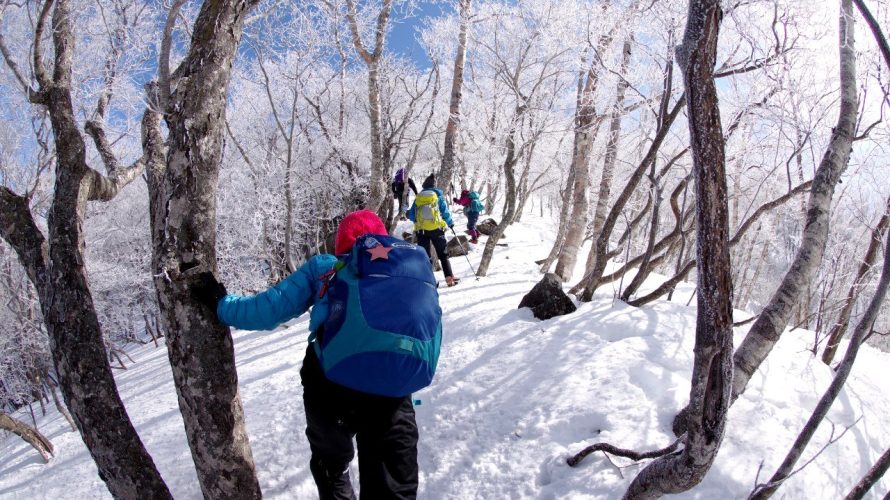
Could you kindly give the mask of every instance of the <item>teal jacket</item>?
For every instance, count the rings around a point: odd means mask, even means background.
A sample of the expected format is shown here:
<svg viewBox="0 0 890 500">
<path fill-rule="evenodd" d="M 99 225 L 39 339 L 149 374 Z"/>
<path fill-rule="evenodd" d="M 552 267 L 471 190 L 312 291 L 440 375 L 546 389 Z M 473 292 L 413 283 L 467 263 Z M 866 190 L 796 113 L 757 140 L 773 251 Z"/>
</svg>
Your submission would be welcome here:
<svg viewBox="0 0 890 500">
<path fill-rule="evenodd" d="M 483 212 L 485 208 L 481 201 L 480 202 L 479 195 L 475 191 L 471 191 L 468 196 L 470 201 L 469 206 L 467 212 L 475 212 L 479 213 Z"/>
<path fill-rule="evenodd" d="M 311 307 L 309 331 L 314 332 L 320 327 L 328 315 L 328 295 L 319 297 L 323 283 L 322 276 L 333 268 L 338 259 L 334 255 L 320 254 L 311 258 L 296 271 L 273 287 L 252 296 L 228 295 L 219 301 L 217 307 L 217 315 L 224 324 L 240 329 L 251 330 L 269 330 L 289 320 L 300 316 Z"/>
</svg>

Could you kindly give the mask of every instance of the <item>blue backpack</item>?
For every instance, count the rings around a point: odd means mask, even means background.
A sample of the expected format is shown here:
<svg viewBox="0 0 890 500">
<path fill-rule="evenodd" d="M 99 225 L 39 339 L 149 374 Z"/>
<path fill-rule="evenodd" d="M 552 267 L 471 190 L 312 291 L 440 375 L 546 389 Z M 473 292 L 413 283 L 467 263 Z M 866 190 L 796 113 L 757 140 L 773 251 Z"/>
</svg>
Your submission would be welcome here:
<svg viewBox="0 0 890 500">
<path fill-rule="evenodd" d="M 333 270 L 326 274 L 322 294 L 329 294 L 329 314 L 318 336 L 313 335 L 315 350 L 326 377 L 333 382 L 362 392 L 393 397 L 405 396 L 431 384 L 439 356 L 442 332 L 441 313 L 435 279 L 427 254 L 422 248 L 394 237 L 366 234 L 357 239 L 350 253 L 341 258 Z"/>
</svg>

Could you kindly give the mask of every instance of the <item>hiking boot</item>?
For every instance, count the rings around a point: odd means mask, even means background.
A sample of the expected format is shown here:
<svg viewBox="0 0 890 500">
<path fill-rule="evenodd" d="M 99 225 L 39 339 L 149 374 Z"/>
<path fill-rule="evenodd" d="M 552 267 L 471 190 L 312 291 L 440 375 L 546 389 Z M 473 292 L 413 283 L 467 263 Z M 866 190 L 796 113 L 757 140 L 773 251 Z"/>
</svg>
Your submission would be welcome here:
<svg viewBox="0 0 890 500">
<path fill-rule="evenodd" d="M 455 285 L 455 281 L 453 276 L 447 276 L 446 279 L 446 283 L 448 287 L 451 287 Z"/>
<path fill-rule="evenodd" d="M 478 239 L 476 238 L 469 240 L 469 243 L 474 244 L 478 244 Z"/>
</svg>

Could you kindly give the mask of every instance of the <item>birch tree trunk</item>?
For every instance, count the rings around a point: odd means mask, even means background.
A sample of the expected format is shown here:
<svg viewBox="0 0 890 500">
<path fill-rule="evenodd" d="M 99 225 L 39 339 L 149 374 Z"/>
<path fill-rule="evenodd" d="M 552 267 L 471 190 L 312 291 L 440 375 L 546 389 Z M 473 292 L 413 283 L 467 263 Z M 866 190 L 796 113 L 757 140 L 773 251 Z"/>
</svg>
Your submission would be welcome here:
<svg viewBox="0 0 890 500">
<path fill-rule="evenodd" d="M 385 177 L 381 128 L 381 107 L 379 91 L 379 64 L 385 43 L 385 35 L 392 6 L 392 0 L 385 0 L 377 17 L 375 31 L 375 44 L 372 52 L 367 50 L 359 32 L 355 0 L 346 0 L 348 9 L 347 18 L 350 28 L 354 47 L 368 68 L 368 105 L 370 124 L 371 156 L 369 187 L 369 197 L 367 201 L 367 207 L 377 213 L 382 220 L 386 220 L 386 204 L 389 200 L 389 193 Z"/>
<path fill-rule="evenodd" d="M 599 81 L 599 60 L 594 57 L 587 72 L 584 85 L 575 114 L 575 130 L 572 161 L 570 169 L 574 174 L 574 182 L 571 195 L 572 203 L 564 240 L 560 248 L 559 258 L 554 272 L 564 281 L 571 279 L 580 246 L 587 226 L 588 198 L 588 188 L 590 181 L 590 158 L 593 144 L 596 140 L 601 122 L 596 111 L 595 98 Z M 602 35 L 599 40 L 597 50 L 600 54 L 611 44 L 610 35 Z"/>
<path fill-rule="evenodd" d="M 462 98 L 463 75 L 467 46 L 467 34 L 472 0 L 459 0 L 460 18 L 460 24 L 458 38 L 458 45 L 454 63 L 452 85 L 451 89 L 448 120 L 446 125 L 442 160 L 439 173 L 437 177 L 439 185 L 447 191 L 451 185 L 454 171 L 455 143 L 459 131 L 460 119 L 460 106 Z"/>
<path fill-rule="evenodd" d="M 575 178 L 574 161 L 568 170 L 565 186 L 560 192 L 560 208 L 558 222 L 558 227 L 555 239 L 548 256 L 543 259 L 535 262 L 540 266 L 541 273 L 548 273 L 551 266 L 558 258 L 565 240 L 566 233 L 568 229 L 568 220 L 572 203 L 572 198 L 574 190 Z M 578 75 L 577 81 L 576 100 L 576 114 L 575 118 L 577 121 L 578 113 L 583 104 L 583 99 L 585 84 L 585 73 L 582 69 Z M 573 136 L 573 159 L 575 156 L 574 148 L 577 148 L 577 141 Z"/>
<path fill-rule="evenodd" d="M 214 312 L 192 298 L 189 289 L 201 271 L 216 272 L 216 194 L 225 128 L 226 99 L 233 61 L 239 44 L 245 17 L 258 0 L 228 0 L 203 3 L 194 25 L 190 49 L 171 81 L 164 78 L 170 74 L 164 53 L 159 62 L 160 104 L 169 133 L 165 152 L 160 134 L 159 115 L 146 113 L 143 147 L 150 159 L 149 183 L 153 254 L 153 273 L 163 330 L 167 333 L 167 348 L 187 437 L 203 494 L 207 498 L 260 498 L 261 494 L 245 427 L 230 330 L 219 322 Z M 164 41 L 170 43 L 168 31 Z M 169 16 L 175 19 L 175 8 Z"/>
<path fill-rule="evenodd" d="M 38 87 L 33 88 L 10 58 L 5 46 L 1 47 L 4 58 L 33 104 L 44 107 L 50 115 L 56 152 L 56 176 L 52 202 L 47 219 L 48 239 L 41 233 L 30 210 L 28 197 L 18 195 L 6 187 L 0 187 L 0 234 L 14 249 L 37 291 L 62 395 L 102 479 L 114 498 L 171 498 L 169 491 L 134 428 L 119 396 L 109 363 L 85 268 L 83 222 L 88 201 L 111 199 L 143 170 L 143 158 L 126 168 L 119 166 L 99 123 L 88 122 L 87 127 L 105 164 L 107 175 L 103 176 L 87 164 L 85 141 L 76 118 L 71 94 L 75 41 L 69 0 L 50 1 L 42 3 L 35 29 L 32 72 Z M 51 11 L 52 18 L 53 67 L 51 73 L 44 67 L 43 40 Z"/>
<path fill-rule="evenodd" d="M 713 73 L 721 14 L 718 0 L 690 0 L 687 24 L 683 42 L 677 49 L 677 57 L 684 74 L 684 79 L 689 105 L 689 127 L 695 179 L 697 237 L 698 287 L 696 332 L 688 430 L 682 452 L 657 459 L 646 467 L 634 480 L 624 498 L 645 499 L 686 491 L 698 484 L 710 468 L 723 438 L 731 390 L 732 360 L 732 294 L 731 271 L 728 244 L 728 205 L 723 137 Z"/>
<path fill-rule="evenodd" d="M 829 231 L 831 202 L 837 182 L 848 164 L 856 125 L 857 105 L 853 19 L 850 14 L 845 12 L 850 0 L 842 0 L 845 6 L 840 18 L 840 37 L 839 42 L 841 103 L 837 124 L 833 129 L 828 147 L 816 171 L 809 196 L 807 214 L 800 245 L 791 266 L 780 285 L 751 328 L 734 355 L 733 401 L 743 393 L 749 380 L 779 339 L 793 312 L 794 307 L 802 297 L 821 262 Z"/>
<path fill-rule="evenodd" d="M 622 115 L 621 109 L 629 82 L 624 78 L 619 78 L 616 88 L 616 99 L 610 116 L 609 131 L 596 203 L 593 217 L 592 234 L 595 242 L 599 235 L 603 230 L 608 210 L 615 164 L 617 159 L 618 145 Z M 619 71 L 620 76 L 626 74 L 630 60 L 631 50 L 631 36 L 624 41 L 621 67 Z M 593 244 L 588 254 L 585 265 L 585 270 L 593 269 L 597 256 L 597 245 Z"/>
<path fill-rule="evenodd" d="M 794 467 L 842 389 L 851 371 L 860 347 L 872 330 L 885 298 L 890 281 L 890 231 L 886 243 L 882 271 L 876 291 L 855 330 L 846 353 L 829 387 L 820 399 L 810 417 L 780 466 L 765 485 L 759 485 L 749 498 L 753 500 L 764 500 L 771 497 L 782 483 L 792 472 Z M 842 19 L 852 20 L 852 4 L 850 0 L 842 0 Z"/>
</svg>

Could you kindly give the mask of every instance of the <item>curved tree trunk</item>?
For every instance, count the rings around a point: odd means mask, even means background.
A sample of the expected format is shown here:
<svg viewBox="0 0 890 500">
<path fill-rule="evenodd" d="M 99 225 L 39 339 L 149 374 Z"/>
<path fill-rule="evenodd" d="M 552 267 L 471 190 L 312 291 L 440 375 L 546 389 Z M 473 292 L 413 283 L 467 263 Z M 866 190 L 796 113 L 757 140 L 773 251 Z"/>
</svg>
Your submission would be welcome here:
<svg viewBox="0 0 890 500">
<path fill-rule="evenodd" d="M 261 494 L 245 427 L 230 330 L 219 322 L 214 312 L 192 298 L 189 289 L 200 271 L 216 272 L 216 195 L 224 134 L 226 97 L 233 63 L 247 13 L 254 7 L 256 0 L 229 0 L 204 3 L 196 20 L 188 54 L 177 72 L 176 93 L 165 94 L 172 82 L 165 80 L 166 60 L 159 64 L 161 96 L 168 132 L 167 152 L 163 148 L 157 115 L 147 116 L 143 147 L 150 156 L 149 188 L 153 247 L 153 273 L 163 329 L 167 334 L 167 348 L 187 437 L 203 494 L 207 498 L 260 498 Z"/>
<path fill-rule="evenodd" d="M 882 271 L 876 291 L 855 330 L 843 360 L 840 364 L 831 383 L 817 404 L 813 412 L 783 461 L 769 481 L 764 485 L 759 485 L 749 498 L 753 500 L 764 500 L 771 497 L 782 483 L 792 474 L 794 467 L 842 389 L 851 371 L 860 347 L 867 337 L 872 331 L 890 285 L 890 233 L 888 231 Z M 852 20 L 852 5 L 850 0 L 842 0 L 842 19 L 845 15 L 847 20 Z"/>
<path fill-rule="evenodd" d="M 854 41 L 852 25 L 852 19 L 849 14 L 841 14 L 839 47 L 841 102 L 837 125 L 833 128 L 830 142 L 816 172 L 809 197 L 807 215 L 800 246 L 790 268 L 784 277 L 782 282 L 751 328 L 734 355 L 733 401 L 743 393 L 750 378 L 773 348 L 787 324 L 795 306 L 801 298 L 821 262 L 829 231 L 831 203 L 835 187 L 848 163 L 856 124 L 857 106 Z"/>
<path fill-rule="evenodd" d="M 813 181 L 808 181 L 791 190 L 790 192 L 762 205 L 750 216 L 744 221 L 728 244 L 730 249 L 739 243 L 745 234 L 762 215 L 783 204 L 795 196 L 809 189 Z M 670 292 L 695 266 L 695 259 L 690 259 L 681 266 L 679 266 L 674 276 L 670 278 L 652 292 L 629 302 L 629 305 L 637 307 L 647 304 Z"/>
<path fill-rule="evenodd" d="M 873 466 L 859 482 L 851 490 L 847 495 L 844 500 L 861 500 L 869 490 L 877 483 L 890 467 L 890 448 L 888 448 Z"/>
<path fill-rule="evenodd" d="M 596 237 L 594 244 L 596 253 L 593 267 L 582 280 L 584 288 L 580 300 L 587 302 L 591 300 L 594 292 L 599 285 L 599 281 L 604 271 L 609 258 L 608 247 L 611 234 L 617 222 L 621 212 L 630 199 L 650 162 L 655 162 L 655 157 L 671 126 L 680 112 L 686 104 L 685 93 L 675 104 L 673 108 L 661 119 L 659 128 L 646 154 L 634 171 L 621 193 L 616 200 L 604 222 L 602 231 Z M 664 99 L 670 99 L 669 93 L 665 93 Z"/>
<path fill-rule="evenodd" d="M 502 219 L 488 238 L 476 273 L 477 276 L 486 276 L 497 243 L 512 219 L 515 209 L 515 175 L 514 171 L 518 158 L 516 154 L 516 135 L 523 116 L 527 108 L 522 104 L 516 111 L 511 129 L 507 137 L 506 154 L 503 169 L 506 189 L 504 215 Z"/>
<path fill-rule="evenodd" d="M 71 95 L 74 37 L 69 0 L 44 2 L 35 30 L 34 76 L 40 88 L 25 88 L 32 103 L 43 106 L 48 110 L 56 149 L 56 176 L 52 203 L 47 219 L 48 238 L 44 239 L 31 214 L 28 199 L 17 195 L 4 186 L 0 188 L 0 235 L 13 247 L 38 293 L 60 388 L 84 442 L 111 494 L 116 498 L 171 498 L 169 491 L 131 422 L 118 393 L 109 363 L 85 268 L 83 223 L 88 200 L 108 201 L 141 172 L 144 164 L 141 158 L 127 169 L 119 166 L 99 124 L 88 121 L 86 128 L 93 137 L 107 171 L 106 177 L 89 167 L 86 160 L 86 145 L 76 118 Z M 53 66 L 51 73 L 44 69 L 41 44 L 53 4 L 52 24 Z"/>
<path fill-rule="evenodd" d="M 658 459 L 650 464 L 635 478 L 625 494 L 625 498 L 648 499 L 689 490 L 700 482 L 712 464 L 723 438 L 731 390 L 732 360 L 732 291 L 728 228 L 728 203 L 724 160 L 723 137 L 713 73 L 721 13 L 718 0 L 690 0 L 688 20 L 683 42 L 677 52 L 689 100 L 689 127 L 695 177 L 696 219 L 699 234 L 696 251 L 698 266 L 698 303 L 688 430 L 682 452 Z"/>
<path fill-rule="evenodd" d="M 37 450 L 46 463 L 53 457 L 53 445 L 45 436 L 36 429 L 0 411 L 0 429 L 11 432 L 17 435 Z"/>
<path fill-rule="evenodd" d="M 848 292 L 846 299 L 837 319 L 829 332 L 827 342 L 821 358 L 824 364 L 830 364 L 833 360 L 840 342 L 846 332 L 853 309 L 865 276 L 873 266 L 880 248 L 881 237 L 890 222 L 890 197 L 888 197 L 886 209 L 872 233 L 869 245 L 867 249 Z"/>
<path fill-rule="evenodd" d="M 660 187 L 656 185 L 653 186 L 654 195 L 654 199 L 650 221 L 647 246 L 641 258 L 637 272 L 625 290 L 622 291 L 620 298 L 623 302 L 628 302 L 630 298 L 636 291 L 646 278 L 650 272 L 653 255 L 655 250 L 657 234 L 659 226 L 659 216 L 662 197 Z"/>
</svg>

